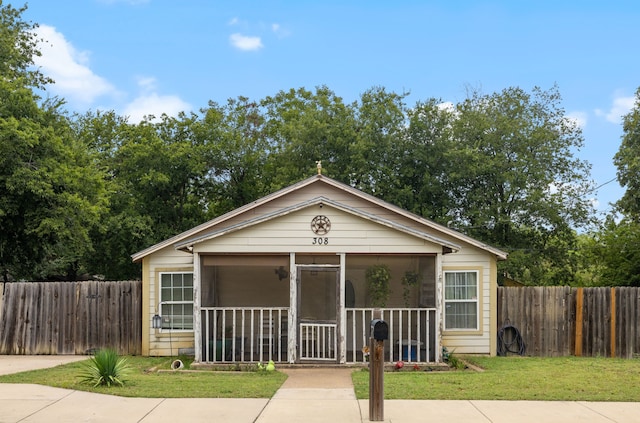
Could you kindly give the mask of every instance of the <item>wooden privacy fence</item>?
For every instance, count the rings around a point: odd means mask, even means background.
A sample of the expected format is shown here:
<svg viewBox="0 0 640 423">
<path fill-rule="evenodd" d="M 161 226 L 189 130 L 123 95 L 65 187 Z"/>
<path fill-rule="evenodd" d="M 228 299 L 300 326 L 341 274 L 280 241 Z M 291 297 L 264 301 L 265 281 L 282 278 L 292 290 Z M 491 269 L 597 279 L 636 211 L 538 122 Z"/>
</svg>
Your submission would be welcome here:
<svg viewBox="0 0 640 423">
<path fill-rule="evenodd" d="M 141 354 L 141 313 L 142 285 L 140 281 L 105 282 L 99 281 L 85 281 L 81 282 L 25 282 L 5 283 L 0 309 L 0 354 L 86 354 L 101 348 L 112 348 L 121 354 L 136 355 Z"/>
<path fill-rule="evenodd" d="M 640 287 L 590 288 L 551 287 L 498 287 L 498 329 L 508 322 L 519 330 L 526 347 L 526 354 L 533 356 L 598 356 L 632 358 L 640 355 Z"/>
</svg>

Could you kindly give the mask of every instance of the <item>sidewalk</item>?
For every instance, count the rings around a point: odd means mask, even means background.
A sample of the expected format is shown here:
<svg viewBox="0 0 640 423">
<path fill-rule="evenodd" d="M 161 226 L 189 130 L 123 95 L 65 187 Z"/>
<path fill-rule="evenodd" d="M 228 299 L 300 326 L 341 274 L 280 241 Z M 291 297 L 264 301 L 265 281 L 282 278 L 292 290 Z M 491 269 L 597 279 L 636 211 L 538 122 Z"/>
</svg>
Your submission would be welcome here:
<svg viewBox="0 0 640 423">
<path fill-rule="evenodd" d="M 356 400 L 351 383 L 350 369 L 282 369 L 290 376 L 272 399 L 168 399 L 126 398 L 26 384 L 0 384 L 0 422 L 42 423 L 47 422 L 113 422 L 156 423 L 199 422 L 218 421 L 228 423 L 321 422 L 340 423 L 368 423 L 368 400 Z M 472 423 L 533 423 L 543 422 L 640 423 L 640 403 L 547 402 L 529 401 L 435 401 L 385 400 L 385 422 L 396 423 L 441 422 Z M 0 356 L 0 373 L 6 373 L 13 369 L 27 369 L 31 366 L 57 365 L 68 360 L 86 359 L 86 357 L 41 357 L 37 358 Z"/>
</svg>

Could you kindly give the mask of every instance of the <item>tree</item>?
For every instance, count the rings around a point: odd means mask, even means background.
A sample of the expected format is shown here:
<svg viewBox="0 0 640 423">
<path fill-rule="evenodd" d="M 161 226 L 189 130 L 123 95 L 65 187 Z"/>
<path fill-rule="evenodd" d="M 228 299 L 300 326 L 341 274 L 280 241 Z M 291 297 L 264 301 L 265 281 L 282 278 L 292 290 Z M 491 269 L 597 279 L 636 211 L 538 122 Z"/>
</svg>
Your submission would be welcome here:
<svg viewBox="0 0 640 423">
<path fill-rule="evenodd" d="M 574 158 L 572 152 L 582 146 L 582 135 L 579 127 L 566 117 L 560 105 L 560 95 L 555 87 L 548 91 L 535 88 L 531 94 L 519 88 L 511 88 L 489 95 L 474 92 L 464 101 L 454 106 L 445 105 L 433 99 L 419 104 L 409 112 L 409 124 L 405 141 L 408 158 L 401 167 L 403 187 L 424 205 L 405 203 L 405 207 L 458 229 L 476 238 L 510 252 L 510 259 L 501 265 L 502 271 L 521 281 L 534 284 L 572 283 L 576 265 L 570 252 L 576 249 L 576 227 L 587 227 L 594 212 L 585 194 L 591 187 L 588 163 Z"/>
<path fill-rule="evenodd" d="M 579 149 L 583 143 L 581 130 L 575 123 L 566 117 L 560 105 L 561 98 L 556 86 L 546 92 L 534 87 L 532 95 L 518 88 L 510 88 L 491 95 L 474 94 L 458 106 L 454 125 L 455 142 L 460 144 L 453 151 L 453 160 L 448 161 L 464 166 L 464 172 L 453 171 L 448 185 L 453 191 L 454 205 L 450 214 L 456 225 L 470 234 L 491 244 L 505 249 L 512 253 L 512 259 L 504 264 L 504 271 L 517 279 L 536 284 L 557 284 L 572 283 L 576 267 L 568 251 L 575 249 L 576 238 L 575 227 L 588 227 L 593 215 L 593 208 L 586 194 L 592 186 L 589 164 L 574 157 L 572 152 Z M 516 260 L 516 252 L 524 259 Z"/>
<path fill-rule="evenodd" d="M 182 114 L 175 118 L 163 115 L 158 122 L 152 117 L 137 124 L 133 124 L 111 112 L 79 116 L 74 124 L 77 135 L 100 159 L 99 166 L 106 171 L 109 196 L 109 214 L 102 221 L 102 225 L 94 230 L 93 237 L 98 252 L 88 259 L 93 269 L 107 278 L 125 279 L 139 277 L 139 266 L 130 262 L 131 254 L 199 224 L 208 219 L 216 202 L 209 177 L 215 171 L 213 162 L 216 152 L 209 140 L 202 136 L 200 117 L 194 114 Z"/>
<path fill-rule="evenodd" d="M 25 10 L 0 5 L 0 42 L 3 58 L 0 68 L 0 196 L 0 261 L 5 281 L 11 276 L 18 278 L 43 278 L 49 275 L 63 275 L 73 279 L 82 270 L 81 259 L 92 247 L 89 235 L 90 229 L 100 218 L 104 204 L 104 187 L 101 173 L 93 167 L 92 157 L 74 138 L 69 128 L 69 120 L 60 110 L 62 102 L 54 98 L 43 103 L 33 91 L 34 87 L 43 89 L 47 79 L 38 72 L 30 69 L 33 55 L 38 54 L 32 30 L 36 26 L 21 21 L 21 13 Z"/>
<path fill-rule="evenodd" d="M 267 159 L 270 149 L 263 132 L 265 119 L 259 104 L 244 97 L 230 99 L 224 107 L 210 101 L 208 108 L 201 111 L 201 117 L 193 123 L 193 132 L 199 144 L 203 146 L 203 153 L 209 156 L 204 174 L 208 203 L 208 215 L 212 217 L 229 211 L 246 204 L 268 193 L 269 182 L 271 178 L 266 168 Z"/>
<path fill-rule="evenodd" d="M 127 119 L 119 116 L 111 112 L 98 112 L 75 116 L 72 125 L 76 138 L 95 156 L 95 167 L 103 172 L 108 204 L 105 213 L 99 223 L 92 228 L 90 236 L 94 247 L 85 257 L 85 262 L 92 275 L 100 275 L 108 279 L 120 280 L 138 278 L 140 274 L 140 266 L 131 262 L 131 252 L 142 250 L 152 244 L 155 239 L 153 235 L 154 229 L 153 223 L 148 216 L 140 212 L 140 208 L 136 206 L 136 199 L 128 189 L 128 183 L 124 181 L 119 170 L 119 149 L 125 143 L 130 131 Z"/>
<path fill-rule="evenodd" d="M 599 278 L 598 284 L 608 286 L 640 286 L 640 231 L 640 224 L 632 219 L 623 219 L 619 222 L 615 221 L 614 217 L 610 216 L 605 223 L 604 227 L 598 235 L 597 243 L 592 249 L 596 257 L 597 262 L 601 264 L 598 274 Z"/>
<path fill-rule="evenodd" d="M 640 88 L 636 91 L 634 106 L 630 112 L 623 117 L 623 133 L 621 145 L 614 158 L 614 163 L 617 168 L 617 177 L 620 184 L 625 188 L 625 192 L 621 198 L 616 204 L 616 208 L 622 215 L 614 214 L 608 217 L 603 228 L 599 232 L 597 242 L 593 249 L 601 265 L 599 269 L 600 285 L 640 286 L 640 134 Z"/>
<path fill-rule="evenodd" d="M 635 95 L 635 101 L 634 106 L 630 112 L 623 117 L 623 134 L 621 146 L 614 157 L 614 163 L 618 170 L 617 175 L 619 183 L 626 189 L 624 194 L 621 199 L 617 202 L 617 207 L 630 219 L 640 223 L 640 88 L 638 88 Z"/>
<path fill-rule="evenodd" d="M 68 278 L 74 278 L 81 270 L 81 259 L 92 247 L 89 235 L 90 228 L 98 222 L 104 207 L 104 187 L 101 172 L 94 168 L 92 160 L 85 149 L 75 141 L 69 129 L 68 121 L 58 110 L 59 104 L 46 104 L 40 107 L 30 89 L 0 80 L 0 101 L 2 105 L 0 117 L 0 187 L 0 225 L 3 229 L 0 239 L 0 261 L 6 280 L 9 274 L 19 278 L 42 278 L 51 275 L 64 275 Z"/>
<path fill-rule="evenodd" d="M 440 99 L 430 99 L 426 101 L 420 101 L 412 108 L 408 110 L 408 125 L 403 136 L 399 137 L 396 145 L 399 162 L 397 174 L 398 182 L 394 203 L 421 216 L 446 224 L 451 220 L 449 213 L 453 207 L 450 183 L 450 174 L 463 164 L 450 162 L 449 152 L 453 152 L 457 144 L 454 144 L 453 123 L 455 116 L 451 105 L 445 104 Z"/>
<path fill-rule="evenodd" d="M 301 88 L 297 90 L 282 91 L 273 96 L 266 97 L 261 104 L 265 111 L 265 135 L 268 141 L 269 155 L 266 172 L 272 175 L 271 190 L 278 189 L 313 175 L 316 170 L 316 161 L 321 160 L 324 174 L 348 184 L 352 173 L 358 173 L 354 169 L 352 148 L 356 139 L 353 108 L 325 86 L 320 86 L 314 92 Z"/>
<path fill-rule="evenodd" d="M 38 41 L 35 30 L 39 25 L 22 20 L 22 15 L 28 6 L 17 9 L 10 5 L 3 5 L 0 0 L 0 74 L 6 82 L 18 82 L 19 86 L 30 88 L 43 88 L 53 81 L 41 73 L 34 65 L 33 58 L 42 55 L 37 47 Z"/>
<path fill-rule="evenodd" d="M 407 94 L 399 94 L 387 92 L 383 87 L 373 87 L 362 94 L 358 103 L 354 104 L 356 138 L 351 149 L 352 153 L 350 160 L 350 184 L 354 187 L 374 195 L 393 203 L 399 203 L 398 187 L 400 183 L 398 179 L 402 159 L 407 152 L 400 148 L 406 121 L 406 108 L 404 101 Z"/>
</svg>

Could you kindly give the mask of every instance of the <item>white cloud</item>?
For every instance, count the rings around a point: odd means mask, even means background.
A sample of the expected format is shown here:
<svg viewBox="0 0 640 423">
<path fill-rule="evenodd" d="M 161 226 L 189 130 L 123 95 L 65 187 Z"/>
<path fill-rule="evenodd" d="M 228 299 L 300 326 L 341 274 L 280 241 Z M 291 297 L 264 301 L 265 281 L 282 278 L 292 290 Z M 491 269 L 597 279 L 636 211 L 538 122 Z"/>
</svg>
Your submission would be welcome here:
<svg viewBox="0 0 640 423">
<path fill-rule="evenodd" d="M 239 19 L 236 17 L 235 17 L 231 19 L 228 24 L 229 26 L 233 26 L 238 24 L 239 23 Z"/>
<path fill-rule="evenodd" d="M 181 112 L 190 110 L 192 107 L 177 96 L 165 95 L 159 95 L 156 93 L 144 94 L 138 97 L 132 102 L 126 106 L 123 115 L 128 116 L 130 122 L 139 122 L 143 120 L 145 116 L 153 115 L 157 119 L 164 114 L 171 116 L 176 116 Z"/>
<path fill-rule="evenodd" d="M 631 96 L 627 97 L 619 95 L 613 99 L 613 103 L 611 107 L 608 111 L 604 111 L 600 109 L 595 110 L 596 115 L 604 117 L 608 121 L 615 124 L 620 124 L 622 120 L 622 116 L 627 114 L 634 106 L 635 97 Z"/>
<path fill-rule="evenodd" d="M 53 26 L 41 25 L 36 30 L 37 37 L 44 39 L 38 44 L 42 55 L 34 57 L 35 65 L 39 67 L 44 74 L 52 78 L 56 82 L 48 88 L 56 94 L 68 100 L 86 105 L 92 103 L 96 98 L 109 94 L 115 94 L 115 89 L 107 80 L 95 74 L 88 66 L 89 52 L 78 52 L 65 38 L 63 34 L 59 33 Z"/>
<path fill-rule="evenodd" d="M 157 90 L 157 82 L 156 78 L 152 77 L 138 77 L 137 80 L 138 85 L 143 92 L 149 93 Z"/>
<path fill-rule="evenodd" d="M 230 41 L 232 45 L 236 48 L 241 50 L 248 51 L 257 50 L 263 47 L 263 45 L 260 37 L 245 36 L 239 33 L 235 33 L 230 36 Z"/>
<path fill-rule="evenodd" d="M 139 77 L 138 84 L 141 89 L 141 94 L 126 106 L 122 114 L 129 117 L 129 122 L 139 122 L 143 120 L 145 116 L 154 115 L 157 121 L 163 114 L 170 116 L 176 116 L 181 112 L 187 112 L 191 110 L 192 106 L 184 101 L 180 97 L 173 95 L 160 95 L 156 92 L 157 88 L 156 78 L 151 77 Z"/>
<path fill-rule="evenodd" d="M 273 23 L 272 25 L 271 23 L 271 30 L 279 39 L 285 38 L 291 35 L 291 31 L 287 29 L 282 27 L 281 25 L 277 23 Z"/>
<path fill-rule="evenodd" d="M 588 119 L 587 113 L 578 111 L 574 111 L 574 112 L 567 113 L 566 117 L 569 122 L 575 125 L 580 128 L 584 129 L 587 125 Z"/>
</svg>

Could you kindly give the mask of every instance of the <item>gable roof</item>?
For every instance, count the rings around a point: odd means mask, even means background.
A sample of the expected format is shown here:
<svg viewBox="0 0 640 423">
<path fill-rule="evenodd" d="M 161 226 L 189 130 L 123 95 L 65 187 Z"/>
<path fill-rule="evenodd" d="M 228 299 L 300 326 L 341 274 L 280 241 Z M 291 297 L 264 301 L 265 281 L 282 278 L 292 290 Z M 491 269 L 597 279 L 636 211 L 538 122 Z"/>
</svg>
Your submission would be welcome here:
<svg viewBox="0 0 640 423">
<path fill-rule="evenodd" d="M 294 192 L 312 184 L 323 183 L 343 191 L 416 222 L 428 228 L 457 240 L 471 245 L 487 252 L 503 260 L 507 258 L 507 253 L 447 227 L 421 217 L 340 182 L 320 174 L 318 174 L 275 192 L 215 218 L 136 253 L 131 256 L 134 262 L 140 261 L 145 257 L 168 246 L 173 245 L 177 248 L 185 248 L 196 243 L 219 236 L 224 233 L 267 220 L 281 214 L 286 214 L 304 207 L 323 201 L 335 207 L 359 216 L 420 237 L 454 250 L 459 250 L 460 246 L 444 239 L 397 223 L 362 211 L 322 197 L 317 197 L 311 200 L 268 214 L 260 216 L 218 231 L 214 230 L 205 234 L 203 232 L 244 213 L 288 194 Z"/>
</svg>

